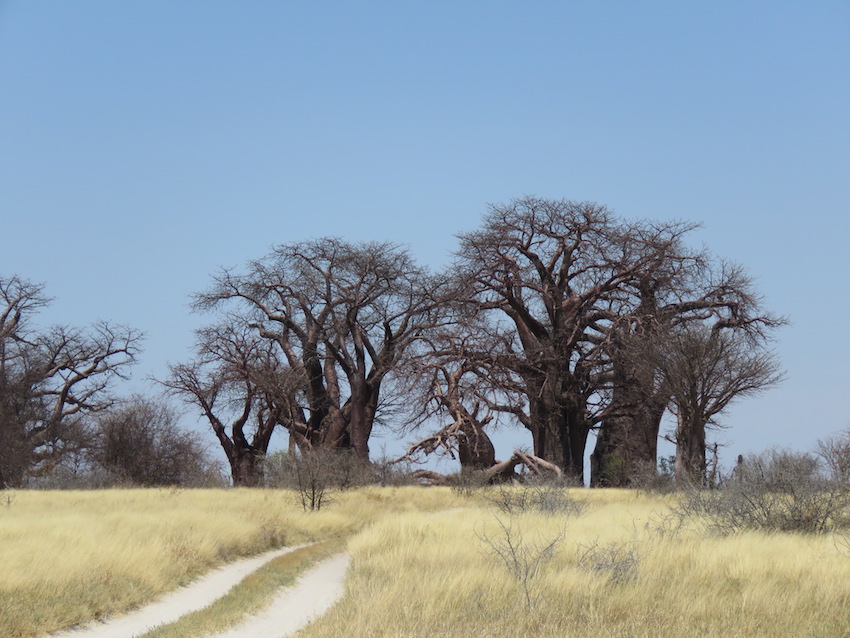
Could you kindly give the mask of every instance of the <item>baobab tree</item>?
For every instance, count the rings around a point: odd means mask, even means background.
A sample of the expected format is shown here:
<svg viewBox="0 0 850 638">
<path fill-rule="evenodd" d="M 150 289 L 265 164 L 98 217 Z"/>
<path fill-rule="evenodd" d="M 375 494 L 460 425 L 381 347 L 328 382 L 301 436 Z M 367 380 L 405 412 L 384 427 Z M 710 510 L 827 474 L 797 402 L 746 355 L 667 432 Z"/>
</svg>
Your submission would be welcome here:
<svg viewBox="0 0 850 638">
<path fill-rule="evenodd" d="M 446 301 L 443 282 L 415 264 L 408 252 L 391 243 L 349 243 L 332 237 L 278 246 L 264 258 L 249 263 L 243 274 L 225 270 L 215 277 L 212 288 L 196 297 L 196 308 L 211 310 L 238 306 L 246 317 L 246 326 L 277 349 L 280 358 L 300 381 L 302 403 L 288 400 L 287 409 L 278 409 L 278 417 L 304 453 L 318 447 L 328 449 L 350 449 L 362 462 L 369 459 L 368 442 L 380 408 L 382 386 L 410 348 L 429 328 L 439 323 Z"/>
<path fill-rule="evenodd" d="M 229 462 L 232 481 L 235 486 L 256 486 L 262 481 L 262 460 L 268 450 L 273 432 L 295 400 L 300 381 L 277 357 L 274 345 L 256 335 L 235 318 L 230 320 L 198 331 L 196 343 L 197 355 L 192 361 L 171 366 L 170 376 L 161 383 L 176 396 L 199 411 L 208 422 Z"/>
<path fill-rule="evenodd" d="M 657 348 L 657 365 L 662 372 L 670 392 L 672 408 L 677 418 L 675 437 L 676 449 L 675 472 L 677 481 L 700 483 L 705 480 L 706 466 L 706 428 L 711 425 L 717 426 L 717 416 L 738 398 L 756 395 L 780 382 L 783 376 L 774 353 L 766 348 L 763 341 L 754 339 L 745 333 L 700 326 L 688 326 L 665 336 Z"/>
<path fill-rule="evenodd" d="M 440 425 L 429 434 L 409 447 L 404 455 L 396 461 L 413 461 L 436 452 L 458 459 L 463 471 L 484 471 L 496 463 L 495 448 L 485 428 L 499 415 L 492 407 L 505 384 L 499 375 L 502 371 L 491 366 L 489 357 L 499 348 L 499 336 L 476 319 L 474 308 L 458 305 L 454 323 L 432 331 L 423 336 L 415 353 L 408 358 L 401 372 L 404 381 L 403 392 L 411 398 L 408 422 L 411 430 Z"/>
<path fill-rule="evenodd" d="M 669 334 L 674 341 L 676 333 L 691 327 L 709 326 L 719 330 L 744 332 L 753 341 L 765 340 L 784 320 L 765 311 L 750 279 L 740 266 L 715 260 L 705 251 L 693 252 L 679 240 L 667 244 L 659 259 L 626 286 L 627 295 L 622 300 L 617 319 L 605 327 L 610 399 L 602 416 L 596 446 L 591 457 L 591 485 L 624 486 L 647 470 L 654 472 L 661 419 L 671 402 L 671 389 L 658 362 L 659 348 L 665 349 L 664 343 Z"/>
<path fill-rule="evenodd" d="M 600 205 L 530 197 L 491 207 L 481 230 L 462 234 L 458 258 L 459 275 L 469 281 L 469 299 L 496 322 L 513 328 L 516 345 L 503 354 L 499 363 L 521 379 L 524 387 L 524 416 L 518 420 L 532 433 L 535 455 L 563 469 L 572 478 L 583 480 L 583 458 L 589 432 L 598 424 L 600 395 L 610 328 L 619 319 L 622 306 L 639 276 L 665 260 L 672 246 L 692 226 L 674 222 L 666 224 L 625 224 Z"/>
</svg>

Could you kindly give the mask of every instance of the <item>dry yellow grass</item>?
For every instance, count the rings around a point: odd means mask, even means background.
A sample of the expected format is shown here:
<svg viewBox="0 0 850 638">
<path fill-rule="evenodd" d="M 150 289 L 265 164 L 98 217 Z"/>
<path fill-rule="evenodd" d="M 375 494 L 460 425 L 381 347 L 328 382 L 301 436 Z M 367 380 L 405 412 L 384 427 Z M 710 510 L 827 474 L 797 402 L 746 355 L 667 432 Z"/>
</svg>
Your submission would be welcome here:
<svg viewBox="0 0 850 638">
<path fill-rule="evenodd" d="M 483 532 L 496 539 L 500 533 L 492 509 L 480 506 L 434 515 L 412 513 L 383 520 L 349 541 L 353 561 L 345 599 L 325 617 L 304 631 L 305 638 L 343 635 L 385 637 L 479 636 L 513 638 L 520 636 L 582 637 L 737 636 L 837 637 L 850 635 L 850 558 L 838 552 L 830 537 L 752 534 L 719 539 L 688 532 L 673 539 L 662 537 L 645 524 L 666 507 L 662 500 L 632 492 L 597 491 L 582 493 L 590 504 L 583 516 L 568 519 L 531 514 L 514 517 L 510 522 L 526 542 L 553 538 L 566 526 L 561 550 L 531 583 L 538 600 L 529 611 L 520 585 L 494 557 L 491 549 L 479 539 Z M 636 581 L 613 585 L 605 572 L 591 573 L 577 565 L 577 549 L 595 543 L 626 543 L 641 555 Z"/>
<path fill-rule="evenodd" d="M 265 490 L 112 490 L 85 492 L 15 492 L 0 510 L 0 637 L 9 638 L 33 636 L 134 607 L 187 581 L 218 564 L 275 547 L 346 535 L 389 513 L 433 509 L 447 506 L 445 495 L 417 489 L 361 489 L 337 495 L 335 504 L 317 513 L 304 513 L 292 492 Z"/>
<path fill-rule="evenodd" d="M 446 489 L 366 489 L 342 493 L 326 511 L 304 514 L 292 494 L 280 491 L 219 490 L 215 491 L 119 490 L 96 492 L 19 492 L 0 512 L 0 637 L 30 636 L 144 602 L 220 562 L 277 546 L 352 534 L 348 544 L 353 559 L 344 600 L 302 634 L 307 638 L 345 636 L 423 637 L 428 636 L 546 637 L 773 636 L 850 637 L 850 558 L 838 550 L 830 536 L 744 534 L 728 538 L 712 537 L 693 531 L 668 538 L 646 524 L 668 507 L 664 499 L 626 491 L 577 491 L 589 504 L 581 516 L 499 515 L 525 543 L 548 540 L 565 531 L 558 553 L 529 584 L 535 607 L 529 610 L 521 587 L 479 537 L 500 538 L 495 507 L 479 498 L 462 498 Z M 641 555 L 636 581 L 611 583 L 606 572 L 590 572 L 577 563 L 577 549 L 591 544 L 625 543 Z"/>
</svg>

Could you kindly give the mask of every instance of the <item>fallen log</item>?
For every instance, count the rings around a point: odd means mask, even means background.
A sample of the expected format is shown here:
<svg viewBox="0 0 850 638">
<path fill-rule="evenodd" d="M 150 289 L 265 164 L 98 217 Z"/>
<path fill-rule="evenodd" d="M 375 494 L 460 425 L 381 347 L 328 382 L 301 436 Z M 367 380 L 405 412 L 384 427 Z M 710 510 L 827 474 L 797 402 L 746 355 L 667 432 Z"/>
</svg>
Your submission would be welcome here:
<svg viewBox="0 0 850 638">
<path fill-rule="evenodd" d="M 556 465 L 532 454 L 518 450 L 515 450 L 510 458 L 504 461 L 498 461 L 488 468 L 474 472 L 480 475 L 482 484 L 489 484 L 518 481 L 522 480 L 522 476 L 516 472 L 516 467 L 520 465 L 524 466 L 528 474 L 536 478 L 550 477 L 561 478 L 563 474 L 562 470 Z M 412 476 L 428 485 L 448 485 L 451 481 L 449 476 L 429 470 L 420 469 L 413 472 Z"/>
</svg>

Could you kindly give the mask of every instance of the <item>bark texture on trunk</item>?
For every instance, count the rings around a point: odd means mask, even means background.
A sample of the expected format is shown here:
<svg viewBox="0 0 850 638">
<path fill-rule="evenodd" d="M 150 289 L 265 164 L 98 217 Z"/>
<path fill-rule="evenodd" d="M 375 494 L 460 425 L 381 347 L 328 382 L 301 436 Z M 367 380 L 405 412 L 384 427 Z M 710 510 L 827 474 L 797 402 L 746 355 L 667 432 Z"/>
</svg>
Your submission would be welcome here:
<svg viewBox="0 0 850 638">
<path fill-rule="evenodd" d="M 666 396 L 658 394 L 648 396 L 637 383 L 625 383 L 614 390 L 607 417 L 603 419 L 594 451 L 591 456 L 591 487 L 627 487 L 646 475 L 656 471 L 657 455 L 657 444 L 661 420 L 667 404 Z"/>
<path fill-rule="evenodd" d="M 369 457 L 368 441 L 372 423 L 367 423 L 367 415 L 366 404 L 368 400 L 365 382 L 359 380 L 351 388 L 349 419 L 349 429 L 352 449 L 356 457 L 361 460 L 368 461 Z"/>
<path fill-rule="evenodd" d="M 260 470 L 257 460 L 257 453 L 249 446 L 247 447 L 234 447 L 231 454 L 229 461 L 231 469 L 231 475 L 234 487 L 254 487 L 260 485 L 262 481 Z"/>
<path fill-rule="evenodd" d="M 467 418 L 461 422 L 458 440 L 458 456 L 462 469 L 483 470 L 492 466 L 496 463 L 494 446 L 490 438 L 481 426 L 473 418 Z"/>
<path fill-rule="evenodd" d="M 570 406 L 554 405 L 550 402 L 534 401 L 531 405 L 530 426 L 534 448 L 534 455 L 551 463 L 562 469 L 565 475 L 581 484 L 584 484 L 584 452 L 590 430 L 590 425 L 582 408 L 575 404 Z"/>
<path fill-rule="evenodd" d="M 701 484 L 706 480 L 706 440 L 705 423 L 698 416 L 682 411 L 678 417 L 676 454 L 675 461 L 675 477 L 678 482 Z"/>
</svg>

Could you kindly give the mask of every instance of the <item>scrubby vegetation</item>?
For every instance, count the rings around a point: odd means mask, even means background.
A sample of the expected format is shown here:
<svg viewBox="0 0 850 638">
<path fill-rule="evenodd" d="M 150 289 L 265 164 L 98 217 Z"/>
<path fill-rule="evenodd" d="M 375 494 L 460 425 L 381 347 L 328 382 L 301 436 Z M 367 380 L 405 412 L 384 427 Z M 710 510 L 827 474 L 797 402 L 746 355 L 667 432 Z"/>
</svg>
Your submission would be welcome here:
<svg viewBox="0 0 850 638">
<path fill-rule="evenodd" d="M 847 529 L 850 525 L 850 482 L 823 465 L 817 457 L 810 454 L 773 450 L 741 462 L 719 489 L 686 489 L 674 512 L 682 522 L 698 521 L 712 531 L 727 534 L 749 530 L 814 533 Z"/>
<path fill-rule="evenodd" d="M 850 562 L 846 510 L 833 512 L 830 525 L 803 530 L 741 525 L 733 529 L 717 528 L 710 510 L 690 507 L 689 493 L 654 493 L 636 490 L 588 490 L 533 483 L 529 486 L 487 486 L 462 492 L 448 488 L 335 487 L 333 502 L 317 511 L 304 510 L 298 490 L 108 490 L 93 492 L 6 491 L 0 514 L 0 636 L 27 637 L 138 605 L 224 561 L 286 544 L 345 537 L 352 557 L 345 597 L 328 615 L 307 629 L 304 636 L 560 636 L 841 636 L 850 632 L 850 594 L 845 585 Z M 751 480 L 747 475 L 702 495 L 716 499 Z M 778 453 L 766 456 L 765 477 L 790 461 Z"/>
<path fill-rule="evenodd" d="M 850 596 L 845 585 L 850 562 L 837 544 L 843 537 L 837 534 L 809 535 L 747 531 L 721 537 L 700 526 L 683 527 L 673 534 L 658 524 L 677 498 L 622 490 L 582 492 L 587 505 L 582 514 L 560 517 L 529 509 L 508 516 L 483 499 L 470 498 L 465 509 L 430 515 L 415 513 L 384 519 L 349 541 L 353 563 L 344 600 L 303 633 L 308 638 L 342 635 L 409 638 L 459 635 L 508 637 L 527 636 L 563 637 L 682 636 L 750 637 L 755 636 L 843 636 L 850 632 Z"/>
</svg>

